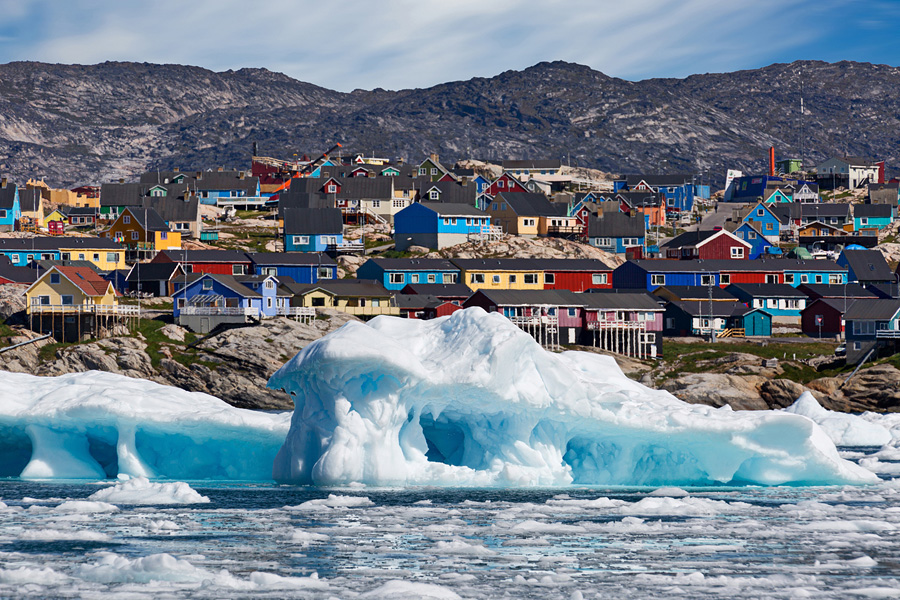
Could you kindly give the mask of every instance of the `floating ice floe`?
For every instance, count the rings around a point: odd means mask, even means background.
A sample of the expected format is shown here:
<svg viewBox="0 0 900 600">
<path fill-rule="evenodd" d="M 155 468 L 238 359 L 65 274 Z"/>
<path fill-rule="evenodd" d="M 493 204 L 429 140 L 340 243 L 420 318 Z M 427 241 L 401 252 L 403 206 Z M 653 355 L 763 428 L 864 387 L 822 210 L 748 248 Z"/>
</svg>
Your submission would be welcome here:
<svg viewBox="0 0 900 600">
<path fill-rule="evenodd" d="M 856 415 L 831 411 L 822 407 L 811 393 L 806 391 L 793 404 L 782 411 L 802 415 L 811 419 L 819 425 L 837 446 L 850 447 L 868 447 L 881 446 L 890 442 L 892 438 L 891 432 L 879 423 L 870 421 Z"/>
<path fill-rule="evenodd" d="M 27 374 L 0 372 L 0 477 L 17 476 L 36 479 L 53 478 L 105 478 L 123 474 L 135 477 L 185 479 L 270 480 L 273 460 L 288 431 L 290 415 L 265 413 L 235 408 L 207 394 L 194 393 L 144 380 L 93 371 L 56 377 L 38 377 Z"/>
<path fill-rule="evenodd" d="M 144 477 L 138 477 L 120 482 L 113 486 L 102 489 L 90 496 L 88 500 L 103 501 L 118 504 L 153 505 L 210 503 L 209 498 L 201 495 L 184 482 L 153 483 Z"/>
<path fill-rule="evenodd" d="M 274 479 L 301 484 L 345 485 L 357 482 L 373 485 L 426 485 L 553 486 L 576 483 L 608 485 L 815 484 L 867 483 L 877 480 L 872 473 L 841 458 L 825 432 L 808 418 L 779 411 L 737 412 L 684 403 L 666 392 L 649 389 L 625 377 L 612 358 L 584 352 L 549 353 L 502 315 L 473 308 L 429 321 L 379 317 L 366 324 L 352 323 L 309 345 L 271 377 L 268 386 L 293 393 L 296 405 L 289 434 L 274 463 Z"/>
</svg>

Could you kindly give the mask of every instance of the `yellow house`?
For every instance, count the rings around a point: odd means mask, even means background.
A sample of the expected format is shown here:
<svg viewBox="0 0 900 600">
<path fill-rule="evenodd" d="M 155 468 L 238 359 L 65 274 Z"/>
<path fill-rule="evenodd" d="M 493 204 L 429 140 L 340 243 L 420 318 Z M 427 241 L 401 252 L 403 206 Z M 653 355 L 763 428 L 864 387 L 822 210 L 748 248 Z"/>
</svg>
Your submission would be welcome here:
<svg viewBox="0 0 900 600">
<path fill-rule="evenodd" d="M 481 289 L 526 290 L 544 290 L 544 273 L 532 259 L 453 259 L 453 264 L 460 268 L 460 281 L 474 291 Z"/>
<path fill-rule="evenodd" d="M 316 284 L 287 284 L 285 287 L 295 294 L 290 302 L 292 306 L 323 308 L 331 308 L 358 316 L 394 315 L 399 316 L 400 310 L 398 306 L 393 306 L 391 293 L 378 282 L 352 279 L 322 281 Z"/>
<path fill-rule="evenodd" d="M 54 266 L 34 282 L 26 291 L 26 314 L 33 314 L 52 307 L 58 312 L 75 312 L 91 305 L 101 305 L 112 306 L 118 304 L 116 294 L 111 282 L 104 279 L 93 269 L 86 267 Z"/>
<path fill-rule="evenodd" d="M 157 252 L 165 250 L 181 248 L 181 233 L 170 230 L 166 223 L 155 210 L 147 208 L 125 207 L 109 229 L 103 235 L 112 241 L 125 245 L 127 249 L 140 251 Z"/>
<path fill-rule="evenodd" d="M 109 271 L 126 268 L 125 257 L 125 248 L 107 239 L 88 237 L 58 237 L 57 242 L 60 253 L 60 259 L 66 261 L 91 261 L 100 271 Z"/>
<path fill-rule="evenodd" d="M 44 217 L 44 224 L 55 221 L 60 222 L 67 223 L 68 218 L 62 207 L 60 207 L 52 211 Z"/>
</svg>

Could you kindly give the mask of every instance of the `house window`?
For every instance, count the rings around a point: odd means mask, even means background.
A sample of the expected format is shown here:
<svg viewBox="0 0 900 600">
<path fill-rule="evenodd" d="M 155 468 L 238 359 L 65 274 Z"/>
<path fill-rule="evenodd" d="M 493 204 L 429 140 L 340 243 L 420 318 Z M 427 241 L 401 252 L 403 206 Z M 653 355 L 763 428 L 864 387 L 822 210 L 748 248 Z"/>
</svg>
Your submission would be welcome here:
<svg viewBox="0 0 900 600">
<path fill-rule="evenodd" d="M 485 283 L 485 275 L 482 273 L 472 273 L 470 276 L 470 283 L 482 284 Z"/>
<path fill-rule="evenodd" d="M 54 273 L 50 275 L 50 283 L 54 285 L 60 283 L 60 275 L 55 273 Z"/>
<path fill-rule="evenodd" d="M 861 223 L 861 225 L 867 225 L 868 223 L 868 219 L 865 217 L 861 217 L 860 221 Z"/>
<path fill-rule="evenodd" d="M 577 314 L 577 309 L 575 308 L 568 308 L 567 311 L 568 316 L 571 317 L 575 317 Z"/>
<path fill-rule="evenodd" d="M 433 176 L 438 174 L 438 169 L 434 167 L 432 167 L 431 170 L 431 175 Z"/>
<path fill-rule="evenodd" d="M 428 274 L 427 277 L 427 283 L 432 284 L 436 283 L 436 275 L 434 274 Z"/>
<path fill-rule="evenodd" d="M 403 208 L 406 204 L 404 200 L 400 199 L 394 199 L 392 202 L 392 206 L 395 208 Z"/>
<path fill-rule="evenodd" d="M 757 216 L 761 216 L 760 217 L 764 216 L 764 209 L 760 208 L 757 211 Z"/>
<path fill-rule="evenodd" d="M 801 277 L 801 283 L 808 283 L 809 280 L 808 275 L 804 274 L 802 274 Z"/>
<path fill-rule="evenodd" d="M 516 283 L 517 281 L 517 275 L 513 274 L 509 275 L 509 283 L 512 284 Z"/>
<path fill-rule="evenodd" d="M 419 169 L 419 175 L 422 176 L 426 175 L 427 173 L 427 169 L 423 167 Z"/>
<path fill-rule="evenodd" d="M 815 283 L 820 284 L 818 283 L 822 283 L 823 279 L 822 275 L 821 274 L 817 274 L 816 276 L 815 274 Z"/>
<path fill-rule="evenodd" d="M 501 276 L 499 275 L 493 275 L 492 278 L 492 283 L 496 284 L 500 284 L 501 282 Z"/>
<path fill-rule="evenodd" d="M 272 308 L 273 304 L 272 299 L 271 297 L 267 298 L 266 297 L 267 303 L 267 308 Z"/>
<path fill-rule="evenodd" d="M 555 274 L 551 273 L 545 273 L 544 276 L 544 283 L 547 284 L 551 285 L 555 284 Z"/>
<path fill-rule="evenodd" d="M 268 289 L 273 289 L 275 286 L 274 282 L 270 280 L 267 280 L 265 283 L 265 288 Z"/>
<path fill-rule="evenodd" d="M 372 308 L 373 307 L 379 307 L 380 305 L 380 299 L 376 298 L 374 298 L 370 300 Z"/>
<path fill-rule="evenodd" d="M 0 209 L 0 218 L 5 219 L 7 218 L 7 210 L 3 209 Z"/>
<path fill-rule="evenodd" d="M 317 269 L 317 279 L 328 279 L 332 278 L 332 274 L 331 269 L 325 267 L 321 267 Z"/>
<path fill-rule="evenodd" d="M 829 274 L 829 284 L 841 284 L 841 276 L 838 274 Z"/>
<path fill-rule="evenodd" d="M 535 224 L 535 219 L 523 219 L 523 226 L 528 227 L 533 227 Z"/>
<path fill-rule="evenodd" d="M 390 284 L 400 284 L 404 283 L 405 277 L 404 273 L 389 273 L 389 280 Z"/>
<path fill-rule="evenodd" d="M 293 235 L 292 238 L 292 242 L 294 246 L 300 246 L 309 244 L 309 236 Z"/>
<path fill-rule="evenodd" d="M 50 305 L 50 295 L 41 295 L 43 296 L 32 297 L 32 305 Z"/>
<path fill-rule="evenodd" d="M 766 223 L 765 226 L 766 231 L 773 231 L 774 229 L 774 227 L 772 223 Z"/>
<path fill-rule="evenodd" d="M 136 231 L 132 231 L 131 234 L 131 239 L 134 240 L 138 240 L 139 238 L 139 233 Z"/>
<path fill-rule="evenodd" d="M 244 265 L 236 264 L 232 266 L 233 275 L 240 275 L 244 274 Z"/>
<path fill-rule="evenodd" d="M 432 200 L 438 200 L 439 198 L 439 191 L 437 190 L 431 190 L 429 193 L 429 198 Z"/>
<path fill-rule="evenodd" d="M 710 286 L 714 285 L 715 280 L 713 275 L 701 275 L 701 285 L 706 286 Z"/>
<path fill-rule="evenodd" d="M 744 247 L 731 247 L 730 251 L 732 259 L 740 259 L 744 258 Z"/>
<path fill-rule="evenodd" d="M 204 279 L 202 283 L 202 289 L 205 290 L 212 290 L 213 288 L 213 280 L 209 279 Z"/>
<path fill-rule="evenodd" d="M 62 295 L 61 298 L 61 304 L 64 305 L 73 305 L 74 303 L 74 299 L 73 295 Z"/>
<path fill-rule="evenodd" d="M 442 280 L 444 284 L 456 283 L 457 279 L 457 278 L 456 274 L 452 273 L 446 273 L 442 275 Z"/>
<path fill-rule="evenodd" d="M 325 298 L 323 297 L 315 297 L 311 298 L 311 306 L 316 307 L 324 307 L 325 305 Z"/>
<path fill-rule="evenodd" d="M 443 218 L 443 224 L 446 225 L 450 225 L 450 219 L 448 218 Z"/>
<path fill-rule="evenodd" d="M 640 245 L 638 239 L 639 238 L 623 238 L 623 245 L 626 247 L 636 246 Z"/>
<path fill-rule="evenodd" d="M 329 184 L 327 187 L 327 193 L 332 193 L 332 194 L 337 192 L 337 186 L 334 184 Z"/>
<path fill-rule="evenodd" d="M 160 238 L 164 240 L 168 239 L 167 238 L 167 231 L 163 231 L 161 232 L 160 233 Z"/>
<path fill-rule="evenodd" d="M 502 180 L 498 180 L 497 183 L 498 188 L 504 188 L 504 181 Z"/>
<path fill-rule="evenodd" d="M 720 275 L 720 281 L 722 285 L 726 285 L 730 284 L 730 274 L 723 273 L 721 274 Z"/>
<path fill-rule="evenodd" d="M 537 284 L 538 280 L 538 275 L 535 273 L 528 273 L 524 274 L 524 283 L 527 284 Z"/>
<path fill-rule="evenodd" d="M 592 284 L 596 285 L 600 285 L 607 284 L 607 273 L 593 273 L 592 276 Z"/>
<path fill-rule="evenodd" d="M 130 216 L 128 215 L 124 215 L 123 218 L 123 224 L 130 224 Z"/>
<path fill-rule="evenodd" d="M 755 240 L 756 238 L 756 233 L 752 231 L 748 231 L 750 232 L 746 232 L 746 239 L 751 240 Z"/>
<path fill-rule="evenodd" d="M 107 253 L 106 256 L 106 260 L 107 262 L 116 263 L 118 262 L 118 257 L 116 253 Z"/>
<path fill-rule="evenodd" d="M 494 203 L 491 203 L 491 210 L 495 211 L 498 210 L 498 206 L 496 202 L 492 202 Z"/>
<path fill-rule="evenodd" d="M 324 245 L 328 246 L 337 244 L 337 240 L 336 236 L 322 236 L 320 239 Z"/>
<path fill-rule="evenodd" d="M 451 221 L 451 225 L 453 225 L 453 226 L 457 225 L 457 220 L 456 218 L 452 218 Z"/>
<path fill-rule="evenodd" d="M 419 274 L 411 274 L 410 277 L 410 283 L 416 284 L 419 283 Z"/>
<path fill-rule="evenodd" d="M 186 302 L 184 298 L 179 298 L 177 302 L 177 305 L 179 309 L 184 308 Z"/>
<path fill-rule="evenodd" d="M 793 284 L 794 282 L 794 274 L 792 273 L 785 273 L 784 278 L 785 283 L 788 284 Z"/>
<path fill-rule="evenodd" d="M 651 286 L 661 286 L 665 285 L 665 275 L 661 275 L 652 274 L 651 277 Z"/>
<path fill-rule="evenodd" d="M 780 282 L 778 280 L 779 278 L 777 274 L 767 274 L 766 277 L 766 283 L 769 284 L 776 284 Z"/>
<path fill-rule="evenodd" d="M 380 200 L 372 200 L 372 208 L 380 208 L 381 202 Z"/>
</svg>

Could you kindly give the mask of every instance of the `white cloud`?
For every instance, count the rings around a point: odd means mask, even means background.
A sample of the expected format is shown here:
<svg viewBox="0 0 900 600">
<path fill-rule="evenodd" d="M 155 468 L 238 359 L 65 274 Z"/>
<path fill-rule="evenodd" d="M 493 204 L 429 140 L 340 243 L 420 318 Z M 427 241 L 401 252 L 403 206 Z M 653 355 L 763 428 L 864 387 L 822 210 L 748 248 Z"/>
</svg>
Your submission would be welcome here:
<svg viewBox="0 0 900 600">
<path fill-rule="evenodd" d="M 192 64 L 218 70 L 251 66 L 286 72 L 292 77 L 334 89 L 422 87 L 475 76 L 491 76 L 508 69 L 520 69 L 544 60 L 560 59 L 589 65 L 608 74 L 633 79 L 755 67 L 777 60 L 792 60 L 791 51 L 812 43 L 820 30 L 799 25 L 843 0 L 791 3 L 772 0 L 739 1 L 707 0 L 551 0 L 540 4 L 518 0 L 399 0 L 388 3 L 347 0 L 341 3 L 280 0 L 258 3 L 239 0 L 75 1 L 64 4 L 42 0 L 20 1 L 0 0 L 0 7 L 15 5 L 20 27 L 31 27 L 38 41 L 19 48 L 4 47 L 5 58 L 74 63 L 91 63 L 114 60 Z"/>
</svg>

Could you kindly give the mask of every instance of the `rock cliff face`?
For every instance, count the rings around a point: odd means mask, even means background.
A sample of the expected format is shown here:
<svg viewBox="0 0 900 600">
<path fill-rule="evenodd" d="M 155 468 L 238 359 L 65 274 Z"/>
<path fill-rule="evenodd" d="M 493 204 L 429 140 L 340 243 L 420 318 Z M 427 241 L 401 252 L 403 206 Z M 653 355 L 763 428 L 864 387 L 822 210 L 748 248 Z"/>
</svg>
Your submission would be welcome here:
<svg viewBox="0 0 900 600">
<path fill-rule="evenodd" d="M 247 167 L 254 140 L 263 154 L 277 156 L 321 152 L 338 140 L 348 149 L 418 160 L 427 152 L 438 151 L 444 163 L 471 156 L 485 159 L 566 157 L 570 163 L 611 172 L 663 171 L 706 172 L 720 180 L 726 166 L 759 172 L 765 166 L 765 149 L 774 144 L 780 155 L 801 155 L 812 164 L 832 154 L 863 155 L 897 162 L 900 115 L 900 69 L 882 65 L 804 61 L 732 73 L 696 75 L 683 79 L 656 79 L 634 82 L 612 78 L 584 66 L 563 62 L 541 63 L 525 70 L 413 90 L 334 92 L 260 68 L 216 73 L 195 67 L 125 63 L 76 66 L 23 63 L 0 64 L 0 171 L 19 180 L 39 175 L 58 186 L 109 181 L 158 167 L 192 169 L 219 166 Z M 801 71 L 805 109 L 801 127 L 799 108 Z"/>
</svg>

